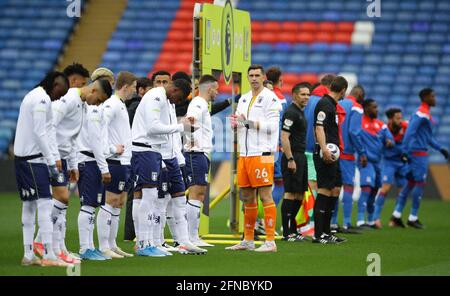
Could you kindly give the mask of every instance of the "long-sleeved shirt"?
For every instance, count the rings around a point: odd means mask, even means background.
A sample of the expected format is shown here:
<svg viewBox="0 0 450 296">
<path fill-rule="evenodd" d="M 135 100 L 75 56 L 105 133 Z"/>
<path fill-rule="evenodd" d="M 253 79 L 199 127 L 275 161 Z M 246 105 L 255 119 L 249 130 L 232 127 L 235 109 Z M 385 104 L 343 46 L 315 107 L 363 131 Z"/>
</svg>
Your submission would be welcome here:
<svg viewBox="0 0 450 296">
<path fill-rule="evenodd" d="M 403 139 L 406 132 L 408 126 L 408 122 L 406 121 L 402 121 L 400 127 L 401 128 L 396 131 L 394 131 L 388 124 L 388 127 L 390 131 L 393 136 L 395 142 L 395 146 L 390 148 L 386 148 L 384 151 L 384 155 L 385 159 L 393 160 L 397 160 L 397 161 L 401 160 L 401 157 L 404 152 L 403 143 Z"/>
<path fill-rule="evenodd" d="M 314 151 L 315 143 L 316 143 L 314 130 L 315 116 L 314 112 L 317 104 L 323 95 L 330 93 L 329 91 L 324 85 L 320 85 L 314 89 L 312 93 L 304 110 L 305 115 L 307 123 L 306 144 L 306 152 L 313 153 Z"/>
<path fill-rule="evenodd" d="M 340 122 L 341 129 L 342 133 L 343 147 L 343 154 L 341 154 L 341 158 L 347 156 L 351 158 L 355 152 L 359 155 L 366 155 L 366 150 L 362 143 L 361 136 L 362 120 L 363 110 L 362 106 L 358 103 L 354 97 L 350 96 L 344 99 L 339 101 L 338 103 L 345 111 L 346 116 L 342 123 Z"/>
<path fill-rule="evenodd" d="M 59 100 L 52 102 L 53 125 L 56 132 L 56 138 L 55 140 L 57 144 L 59 154 L 55 155 L 55 159 L 68 159 L 68 169 L 77 169 L 77 161 L 76 140 L 81 130 L 85 112 L 86 104 L 81 100 L 79 88 L 71 88 L 64 97 Z"/>
<path fill-rule="evenodd" d="M 426 103 L 422 103 L 418 109 L 412 116 L 407 130 L 405 135 L 403 139 L 403 145 L 406 153 L 413 153 L 411 154 L 420 153 L 426 153 L 428 150 L 428 146 L 430 146 L 438 151 L 442 149 L 442 147 L 433 136 L 433 130 L 434 122 L 430 113 L 430 107 Z"/>
<path fill-rule="evenodd" d="M 109 172 L 108 165 L 105 158 L 110 154 L 109 148 L 107 144 L 107 129 L 104 123 L 102 114 L 103 110 L 102 105 L 98 106 L 90 105 L 86 107 L 85 121 L 84 119 L 82 128 L 78 138 L 78 162 L 82 162 L 95 160 L 102 174 Z M 94 153 L 94 158 L 81 153 L 83 151 Z"/>
<path fill-rule="evenodd" d="M 379 163 L 383 154 L 383 152 L 386 146 L 387 139 L 394 141 L 393 137 L 386 124 L 377 118 L 373 119 L 363 114 L 362 119 L 362 127 L 361 138 L 362 142 L 366 149 L 367 157 L 368 161 L 375 163 Z"/>
<path fill-rule="evenodd" d="M 239 100 L 235 115 L 244 115 L 247 120 L 259 122 L 259 129 L 242 127 L 237 129 L 240 155 L 244 157 L 249 156 L 258 156 L 268 152 L 274 153 L 277 151 L 279 135 L 279 126 L 281 106 L 279 100 L 271 90 L 265 88 L 255 97 L 253 96 L 251 91 L 243 95 Z"/>
<path fill-rule="evenodd" d="M 132 142 L 131 129 L 129 125 L 129 116 L 124 102 L 116 95 L 113 95 L 103 103 L 103 115 L 104 123 L 107 129 L 108 135 L 108 144 L 110 151 L 114 151 L 114 153 L 110 158 L 115 160 L 119 160 L 122 165 L 129 165 L 131 161 L 131 150 Z M 120 155 L 115 154 L 117 145 L 124 145 L 124 152 Z"/>
<path fill-rule="evenodd" d="M 179 165 L 184 165 L 185 161 L 184 157 L 182 153 L 182 148 L 181 133 L 178 132 L 174 133 L 167 134 L 168 140 L 166 143 L 162 144 L 160 148 L 160 152 L 164 160 L 170 159 L 177 158 Z M 175 105 L 170 103 L 168 108 L 169 114 L 169 124 L 176 123 L 177 119 Z"/>
<path fill-rule="evenodd" d="M 149 151 L 157 149 L 160 150 L 160 145 L 167 142 L 169 134 L 182 132 L 184 129 L 183 124 L 179 124 L 176 122 L 170 124 L 170 114 L 169 109 L 171 105 L 167 98 L 165 90 L 163 87 L 157 87 L 152 89 L 145 94 L 136 110 L 136 112 L 132 126 L 132 141 L 141 144 L 152 146 L 152 148 L 142 147 L 133 145 L 132 150 L 135 151 Z"/>
<path fill-rule="evenodd" d="M 57 144 L 53 141 L 56 137 L 54 127 L 52 123 L 52 117 L 51 100 L 49 96 L 42 87 L 37 87 L 26 94 L 21 104 L 17 125 L 15 137 L 14 154 L 21 157 L 36 155 L 41 153 L 43 157 L 32 160 L 29 162 L 44 163 L 48 165 L 55 165 L 56 160 L 55 155 L 55 150 L 57 154 Z"/>
</svg>

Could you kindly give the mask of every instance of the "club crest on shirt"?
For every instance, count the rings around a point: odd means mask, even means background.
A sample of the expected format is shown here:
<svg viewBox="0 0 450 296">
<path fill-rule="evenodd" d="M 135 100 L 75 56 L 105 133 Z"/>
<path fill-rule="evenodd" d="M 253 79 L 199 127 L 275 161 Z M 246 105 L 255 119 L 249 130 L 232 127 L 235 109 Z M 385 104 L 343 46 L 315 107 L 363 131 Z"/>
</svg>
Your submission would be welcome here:
<svg viewBox="0 0 450 296">
<path fill-rule="evenodd" d="M 46 104 L 46 101 L 45 100 L 41 100 L 40 103 L 42 104 Z"/>
<path fill-rule="evenodd" d="M 159 101 L 160 101 L 160 98 L 159 97 L 155 97 L 154 100 Z"/>
<path fill-rule="evenodd" d="M 119 191 L 123 191 L 125 187 L 125 182 L 124 181 L 120 181 L 118 185 Z"/>
<path fill-rule="evenodd" d="M 156 173 L 158 172 L 152 172 L 151 177 L 152 181 L 157 181 L 158 174 Z"/>
<path fill-rule="evenodd" d="M 257 103 L 260 104 L 262 102 L 263 98 L 262 97 L 258 97 L 258 99 Z"/>
</svg>

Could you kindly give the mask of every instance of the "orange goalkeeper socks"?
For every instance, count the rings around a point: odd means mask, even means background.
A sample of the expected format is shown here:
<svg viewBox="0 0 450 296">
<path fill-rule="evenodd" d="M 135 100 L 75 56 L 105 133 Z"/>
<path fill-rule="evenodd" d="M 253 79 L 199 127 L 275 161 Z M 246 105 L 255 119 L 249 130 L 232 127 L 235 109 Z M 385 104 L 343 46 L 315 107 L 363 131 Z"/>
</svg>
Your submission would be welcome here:
<svg viewBox="0 0 450 296">
<path fill-rule="evenodd" d="M 273 202 L 269 202 L 267 203 L 263 203 L 264 213 L 264 218 L 266 234 L 266 240 L 270 241 L 274 241 L 275 237 L 276 217 L 277 212 L 275 203 Z"/>
<path fill-rule="evenodd" d="M 253 241 L 254 239 L 254 229 L 258 212 L 258 205 L 256 204 L 245 204 L 244 207 L 244 240 L 249 241 Z"/>
</svg>

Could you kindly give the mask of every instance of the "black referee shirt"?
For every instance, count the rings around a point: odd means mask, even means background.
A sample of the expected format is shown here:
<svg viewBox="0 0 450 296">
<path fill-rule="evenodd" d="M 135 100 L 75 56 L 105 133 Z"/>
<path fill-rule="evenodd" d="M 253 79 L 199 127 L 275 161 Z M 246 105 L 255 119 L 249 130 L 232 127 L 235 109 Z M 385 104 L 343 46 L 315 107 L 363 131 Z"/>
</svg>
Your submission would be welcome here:
<svg viewBox="0 0 450 296">
<path fill-rule="evenodd" d="M 303 153 L 305 152 L 307 123 L 305 118 L 304 113 L 294 102 L 285 110 L 282 120 L 282 130 L 290 133 L 289 139 L 291 147 L 292 152 L 298 152 Z"/>
<path fill-rule="evenodd" d="M 328 95 L 324 95 L 319 101 L 316 106 L 314 113 L 315 122 L 314 123 L 314 127 L 319 126 L 323 126 L 325 131 L 326 143 L 333 143 L 339 146 L 338 116 L 337 117 L 336 106 L 337 102 L 333 98 Z M 317 138 L 316 141 L 317 144 Z"/>
</svg>

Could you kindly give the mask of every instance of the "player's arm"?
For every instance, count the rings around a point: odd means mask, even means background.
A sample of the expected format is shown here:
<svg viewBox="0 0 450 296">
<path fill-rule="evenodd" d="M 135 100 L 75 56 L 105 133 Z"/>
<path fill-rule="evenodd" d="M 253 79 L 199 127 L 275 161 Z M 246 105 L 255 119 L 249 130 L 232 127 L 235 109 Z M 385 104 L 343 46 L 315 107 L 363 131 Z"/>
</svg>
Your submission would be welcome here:
<svg viewBox="0 0 450 296">
<path fill-rule="evenodd" d="M 352 141 L 359 156 L 366 156 L 367 154 L 366 150 L 363 144 L 361 135 L 362 131 L 362 109 L 358 107 L 353 107 L 351 112 L 350 115 L 349 124 L 349 128 L 350 134 L 352 138 Z"/>
<path fill-rule="evenodd" d="M 184 126 L 182 123 L 178 124 L 167 125 L 162 123 L 160 119 L 161 113 L 161 106 L 160 102 L 154 98 L 149 100 L 148 107 L 145 111 L 146 112 L 148 125 L 150 127 L 146 134 L 151 135 L 158 135 L 171 134 L 177 132 L 184 132 Z"/>
<path fill-rule="evenodd" d="M 78 161 L 76 147 L 76 138 L 72 138 L 71 141 L 71 151 L 68 157 L 68 168 L 70 172 L 70 177 L 72 182 L 74 182 L 78 181 L 79 174 L 78 173 Z"/>
<path fill-rule="evenodd" d="M 292 128 L 294 127 L 295 117 L 293 116 L 288 112 L 286 112 L 283 116 L 282 122 L 281 133 L 281 143 L 283 151 L 288 161 L 288 168 L 294 172 L 295 174 L 296 168 L 296 164 L 294 160 L 292 152 L 289 138 L 291 133 Z"/>
<path fill-rule="evenodd" d="M 327 116 L 331 116 L 327 114 L 326 109 L 322 105 L 320 100 L 316 107 L 315 112 L 315 127 L 314 129 L 316 137 L 316 140 L 319 145 L 321 150 L 322 150 L 324 162 L 328 163 L 332 163 L 333 161 L 331 154 L 331 153 L 326 146 L 326 139 L 324 127 L 324 122 Z"/>
<path fill-rule="evenodd" d="M 415 135 L 416 135 L 421 123 L 421 118 L 415 114 L 412 117 L 407 129 L 402 143 L 403 143 L 404 152 L 406 153 L 410 153 L 410 145 Z"/>
<path fill-rule="evenodd" d="M 96 161 L 102 174 L 110 173 L 109 171 L 104 152 L 104 133 L 102 131 L 103 126 L 101 117 L 98 109 L 92 109 L 88 114 L 88 130 L 90 143 L 89 143 L 94 155 Z"/>
<path fill-rule="evenodd" d="M 386 124 L 383 124 L 382 129 L 382 137 L 383 143 L 385 147 L 390 148 L 394 147 L 395 143 L 394 145 L 395 141 L 394 138 L 392 134 L 388 128 Z"/>
<path fill-rule="evenodd" d="M 121 155 L 124 151 L 124 145 L 122 144 L 118 145 L 110 144 L 109 139 L 109 135 L 108 128 L 107 128 L 111 123 L 115 119 L 118 112 L 118 106 L 114 104 L 110 101 L 109 102 L 107 101 L 103 107 L 103 125 L 105 129 L 104 135 L 103 138 L 106 144 L 105 149 L 105 153 L 110 156 L 115 155 Z"/>
<path fill-rule="evenodd" d="M 277 97 L 273 97 L 267 105 L 264 119 L 254 123 L 255 128 L 267 134 L 274 134 L 278 132 L 280 127 L 280 113 L 282 109 L 281 103 L 279 101 Z M 277 143 L 279 141 L 277 138 Z"/>
<path fill-rule="evenodd" d="M 429 145 L 434 149 L 441 152 L 445 159 L 449 159 L 449 154 L 448 150 L 443 147 L 436 139 L 433 134 L 432 134 L 429 141 Z"/>
<path fill-rule="evenodd" d="M 55 166 L 55 161 L 56 161 L 50 145 L 54 144 L 50 141 L 48 141 L 50 135 L 48 135 L 47 130 L 46 121 L 48 116 L 52 116 L 49 114 L 50 108 L 47 108 L 48 104 L 50 104 L 50 100 L 46 101 L 47 100 L 42 99 L 39 103 L 35 105 L 32 111 L 32 127 L 37 139 L 38 143 L 37 143 L 43 155 L 46 159 L 49 166 Z"/>
<path fill-rule="evenodd" d="M 211 113 L 210 111 L 211 116 L 224 110 L 230 106 L 231 104 L 232 103 L 228 100 L 224 100 L 223 102 L 219 102 L 212 104 L 211 109 Z"/>
</svg>

